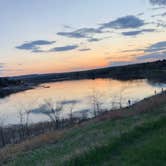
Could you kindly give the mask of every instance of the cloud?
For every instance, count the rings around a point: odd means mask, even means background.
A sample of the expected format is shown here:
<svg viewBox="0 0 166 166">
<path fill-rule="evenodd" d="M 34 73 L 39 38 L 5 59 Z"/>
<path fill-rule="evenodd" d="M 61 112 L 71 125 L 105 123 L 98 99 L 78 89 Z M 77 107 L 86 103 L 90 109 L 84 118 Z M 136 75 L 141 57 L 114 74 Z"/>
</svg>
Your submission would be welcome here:
<svg viewBox="0 0 166 166">
<path fill-rule="evenodd" d="M 4 66 L 3 63 L 0 63 L 0 74 L 3 74 L 4 70 Z"/>
<path fill-rule="evenodd" d="M 142 61 L 149 60 L 153 60 L 166 59 L 166 41 L 160 41 L 162 42 L 158 42 L 153 44 L 148 47 L 144 48 L 144 55 L 143 55 L 136 57 L 136 60 L 140 60 Z"/>
<path fill-rule="evenodd" d="M 18 49 L 25 50 L 29 50 L 33 52 L 42 52 L 42 50 L 40 50 L 39 46 L 47 45 L 51 45 L 51 44 L 55 43 L 55 41 L 51 41 L 41 40 L 35 40 L 37 41 L 27 42 L 21 45 L 16 47 Z"/>
<path fill-rule="evenodd" d="M 165 15 L 166 17 L 166 12 L 165 12 L 160 15 L 164 17 Z"/>
<path fill-rule="evenodd" d="M 93 28 L 82 28 L 74 31 L 68 32 L 58 32 L 57 35 L 63 36 L 71 38 L 89 38 L 92 36 L 90 35 L 101 33 L 103 32 L 101 30 L 96 28 L 97 29 Z"/>
<path fill-rule="evenodd" d="M 155 14 L 150 17 L 165 17 L 166 16 L 166 12 L 162 12 L 164 13 Z"/>
<path fill-rule="evenodd" d="M 139 62 L 146 61 L 152 61 L 157 60 L 166 59 L 166 41 L 161 41 L 150 45 L 150 46 L 142 48 L 135 49 L 131 50 L 124 50 L 120 52 L 128 52 L 126 53 L 134 52 L 138 52 L 137 55 L 134 55 L 135 59 L 135 62 Z M 124 63 L 114 62 L 116 63 L 112 62 L 114 63 L 110 65 L 122 65 L 126 63 L 122 62 Z M 139 52 L 143 52 L 144 53 L 139 53 Z"/>
<path fill-rule="evenodd" d="M 118 29 L 124 29 L 133 28 L 137 28 L 143 26 L 145 24 L 143 20 L 137 17 L 132 15 L 128 15 L 128 16 L 121 17 L 116 19 L 116 20 L 106 23 L 102 24 L 100 28 L 103 29 L 109 28 Z"/>
<path fill-rule="evenodd" d="M 127 15 L 129 16 L 126 16 L 118 18 L 117 19 L 107 23 L 102 24 L 97 28 L 81 28 L 73 31 L 67 32 L 58 32 L 57 35 L 62 36 L 64 36 L 70 38 L 82 39 L 87 39 L 88 42 L 97 42 L 102 40 L 105 38 L 97 38 L 93 36 L 97 34 L 107 33 L 109 31 L 105 31 L 102 29 L 109 29 L 107 28 L 118 29 L 122 29 L 137 28 L 143 26 L 145 24 L 144 21 L 137 17 L 132 15 Z M 141 32 L 135 31 L 135 33 L 141 33 L 149 30 L 144 30 Z M 129 35 L 131 34 L 124 33 L 124 35 Z M 144 13 L 139 13 L 142 14 Z"/>
<path fill-rule="evenodd" d="M 39 47 L 34 49 L 30 52 L 37 53 L 41 53 L 46 52 L 48 51 L 43 50 L 42 51 Z"/>
<path fill-rule="evenodd" d="M 3 73 L 5 70 L 5 63 L 0 63 L 0 74 L 4 74 Z"/>
<path fill-rule="evenodd" d="M 150 9 L 152 10 L 158 10 L 165 9 L 165 6 L 158 6 L 160 7 L 154 7 Z"/>
<path fill-rule="evenodd" d="M 73 50 L 79 47 L 78 45 L 68 45 L 66 46 L 60 47 L 56 47 L 50 50 L 50 52 L 60 52 Z"/>
<path fill-rule="evenodd" d="M 111 38 L 111 36 L 107 36 L 107 37 L 98 38 L 94 37 L 89 38 L 88 41 L 89 42 L 97 42 L 102 40 Z"/>
<path fill-rule="evenodd" d="M 90 51 L 92 49 L 88 48 L 82 48 L 84 49 L 80 49 L 78 50 L 83 52 L 86 51 Z"/>
<path fill-rule="evenodd" d="M 133 64 L 137 62 L 134 61 L 114 61 L 109 63 L 111 64 L 109 65 L 114 66 L 123 66 Z"/>
<path fill-rule="evenodd" d="M 153 59 L 151 60 L 165 59 L 166 57 L 166 52 L 164 51 L 165 52 L 154 53 L 148 54 L 141 56 L 140 56 L 135 59 L 140 60 L 149 60 Z"/>
<path fill-rule="evenodd" d="M 153 32 L 156 30 L 154 29 L 145 29 L 141 30 L 131 31 L 126 32 L 122 32 L 122 35 L 127 36 L 136 36 L 143 33 L 148 32 Z"/>
<path fill-rule="evenodd" d="M 154 52 L 166 50 L 166 41 L 160 41 L 162 42 L 158 42 L 154 44 L 153 44 L 147 48 L 146 47 L 145 52 Z"/>
<path fill-rule="evenodd" d="M 79 100 L 65 100 L 60 102 L 62 103 L 60 104 L 65 105 L 76 104 L 82 102 Z"/>
<path fill-rule="evenodd" d="M 90 38 L 87 40 L 90 42 L 97 42 L 103 40 L 102 38 L 92 38 L 94 37 Z"/>
<path fill-rule="evenodd" d="M 166 5 L 166 0 L 150 0 L 150 3 L 153 5 Z"/>
<path fill-rule="evenodd" d="M 64 25 L 62 26 L 66 29 L 72 29 L 74 28 L 68 25 Z"/>
<path fill-rule="evenodd" d="M 163 51 L 165 51 L 166 53 L 166 41 L 160 41 L 162 42 L 158 42 L 153 44 L 149 46 L 144 48 L 140 48 L 131 50 L 124 50 L 120 52 L 137 52 L 144 51 L 146 53 L 157 53 Z"/>
<path fill-rule="evenodd" d="M 44 114 L 49 113 L 47 112 L 51 109 L 49 109 L 47 104 L 43 104 L 41 105 L 37 108 L 31 110 L 31 113 L 34 114 Z"/>
<path fill-rule="evenodd" d="M 4 74 L 6 73 L 4 72 L 8 72 L 16 74 L 14 73 L 18 71 L 23 71 L 23 69 L 16 69 L 15 67 L 11 66 L 7 65 L 9 64 L 4 63 L 0 63 L 0 77 Z"/>
<path fill-rule="evenodd" d="M 157 23 L 157 27 L 159 27 L 166 28 L 166 23 L 164 22 L 159 22 L 161 23 Z"/>
<path fill-rule="evenodd" d="M 3 68 L 5 64 L 4 63 L 0 63 L 0 69 L 2 69 Z"/>
<path fill-rule="evenodd" d="M 46 104 L 41 104 L 39 107 L 32 110 L 31 111 L 32 114 L 46 114 L 51 111 L 50 110 L 50 109 L 48 105 Z M 64 106 L 73 105 L 77 104 L 81 102 L 80 100 L 66 100 L 64 101 L 58 102 Z"/>
<path fill-rule="evenodd" d="M 146 49 L 137 48 L 139 49 L 132 49 L 120 51 L 123 53 L 138 52 L 141 52 L 145 50 Z"/>
<path fill-rule="evenodd" d="M 16 47 L 18 49 L 24 50 L 28 50 L 34 53 L 53 52 L 57 52 L 68 51 L 73 50 L 79 47 L 78 45 L 69 45 L 61 47 L 55 47 L 51 49 L 47 50 L 42 50 L 41 51 L 40 46 L 49 45 L 51 45 L 56 42 L 54 41 L 39 40 L 35 40 L 37 41 L 27 42 L 21 45 Z"/>
<path fill-rule="evenodd" d="M 144 14 L 144 12 L 141 12 L 136 15 L 140 16 L 143 16 Z"/>
</svg>

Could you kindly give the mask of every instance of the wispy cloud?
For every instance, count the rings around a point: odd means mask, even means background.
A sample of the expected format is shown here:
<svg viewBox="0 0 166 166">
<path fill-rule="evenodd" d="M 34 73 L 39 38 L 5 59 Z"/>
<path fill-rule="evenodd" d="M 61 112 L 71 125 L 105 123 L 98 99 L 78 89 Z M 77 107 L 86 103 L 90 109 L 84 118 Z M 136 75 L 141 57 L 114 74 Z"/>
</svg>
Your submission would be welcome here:
<svg viewBox="0 0 166 166">
<path fill-rule="evenodd" d="M 0 69 L 2 69 L 4 67 L 5 63 L 0 63 Z"/>
<path fill-rule="evenodd" d="M 23 44 L 19 45 L 21 46 L 16 46 L 17 49 L 24 50 L 29 50 L 33 52 L 42 52 L 42 50 L 40 50 L 40 46 L 48 45 L 52 45 L 52 44 L 56 42 L 54 41 L 40 40 L 39 40 L 34 41 L 28 42 L 27 42 Z"/>
<path fill-rule="evenodd" d="M 166 0 L 150 0 L 150 3 L 154 5 L 166 5 Z"/>
<path fill-rule="evenodd" d="M 70 51 L 75 49 L 79 47 L 78 45 L 69 45 L 61 47 L 56 47 L 48 51 L 53 52 L 59 52 Z"/>
<path fill-rule="evenodd" d="M 145 23 L 143 22 L 145 21 L 137 17 L 132 15 L 127 15 L 129 16 L 126 16 L 118 18 L 115 20 L 102 24 L 100 28 L 103 29 L 109 28 L 118 29 L 124 29 L 133 28 L 137 28 L 142 27 Z"/>
<path fill-rule="evenodd" d="M 157 17 L 165 17 L 166 16 L 166 12 L 162 12 L 162 13 L 152 15 L 151 17 L 154 17 L 152 18 Z"/>
<path fill-rule="evenodd" d="M 166 57 L 166 52 L 164 51 L 162 52 L 157 52 L 144 55 L 140 56 L 135 59 L 140 60 L 150 60 L 150 59 L 154 60 L 157 59 L 155 60 L 161 59 L 165 59 Z"/>
<path fill-rule="evenodd" d="M 68 25 L 64 25 L 62 26 L 66 29 L 72 29 L 74 28 Z"/>
<path fill-rule="evenodd" d="M 114 61 L 110 62 L 110 65 L 113 66 L 123 66 L 133 64 L 137 62 L 134 61 Z"/>
<path fill-rule="evenodd" d="M 143 49 L 141 50 L 144 51 L 144 54 L 140 56 L 136 56 L 136 60 L 142 60 L 140 61 L 145 60 L 154 60 L 165 59 L 166 57 L 166 41 L 160 41 L 162 42 L 158 42 L 150 45 L 151 46 L 146 47 Z"/>
<path fill-rule="evenodd" d="M 97 28 L 80 28 L 82 29 L 78 29 L 74 31 L 68 32 L 58 32 L 57 35 L 63 36 L 71 38 L 82 38 L 89 39 L 89 40 L 93 38 L 91 37 L 95 34 L 99 34 L 103 33 L 102 30 L 101 30 Z"/>
<path fill-rule="evenodd" d="M 147 48 L 146 47 L 145 52 L 153 52 L 165 50 L 166 52 L 166 41 L 160 41 L 162 42 L 158 42 L 154 44 L 153 44 Z"/>
<path fill-rule="evenodd" d="M 0 74 L 2 74 L 4 70 L 4 63 L 0 63 Z"/>
<path fill-rule="evenodd" d="M 126 53 L 137 52 L 141 52 L 145 50 L 143 47 L 142 49 L 140 48 L 136 49 L 130 49 L 121 51 L 121 53 Z"/>
<path fill-rule="evenodd" d="M 145 21 L 137 17 L 132 15 L 128 15 L 128 16 L 121 17 L 109 22 L 101 24 L 98 28 L 81 28 L 74 31 L 66 32 L 58 32 L 57 35 L 64 36 L 70 38 L 75 38 L 80 39 L 82 38 L 87 39 L 88 42 L 97 42 L 102 40 L 106 38 L 98 38 L 94 37 L 94 35 L 99 34 L 105 33 L 107 32 L 108 34 L 108 31 L 104 31 L 103 29 L 133 29 L 141 27 L 145 25 Z M 151 29 L 143 29 L 145 30 L 141 30 L 126 32 L 121 33 L 126 36 L 135 36 L 142 33 L 147 32 L 154 31 Z M 142 14 L 144 13 L 140 13 L 140 15 Z"/>
<path fill-rule="evenodd" d="M 65 100 L 60 103 L 63 105 L 67 105 L 80 103 L 82 101 L 78 100 Z"/>
<path fill-rule="evenodd" d="M 2 63 L 1 61 L 0 66 L 0 77 L 6 72 L 14 73 L 19 71 L 23 71 L 23 69 L 17 68 L 16 67 L 12 65 L 8 65 L 7 63 Z"/>
<path fill-rule="evenodd" d="M 143 12 L 141 12 L 136 15 L 138 16 L 142 16 L 146 13 Z"/>
<path fill-rule="evenodd" d="M 161 21 L 157 23 L 157 27 L 166 28 L 166 23 Z"/>
<path fill-rule="evenodd" d="M 82 48 L 84 49 L 80 49 L 78 50 L 83 52 L 86 51 L 90 51 L 92 49 L 88 48 Z"/>
<path fill-rule="evenodd" d="M 136 56 L 133 57 L 135 57 L 135 61 L 138 62 L 150 60 L 155 60 L 166 59 L 166 41 L 162 41 L 149 45 L 148 47 L 140 48 L 142 49 L 138 48 L 140 49 L 126 50 L 122 51 L 122 53 L 124 52 L 129 53 L 134 52 L 138 52 Z M 139 53 L 142 52 L 141 54 Z"/>
<path fill-rule="evenodd" d="M 103 40 L 103 38 L 92 38 L 94 37 L 90 38 L 89 37 L 88 42 L 97 42 Z"/>
<path fill-rule="evenodd" d="M 143 33 L 150 32 L 154 32 L 157 30 L 153 29 L 144 29 L 140 30 L 132 31 L 122 32 L 122 35 L 127 36 L 135 36 L 139 35 Z"/>
</svg>

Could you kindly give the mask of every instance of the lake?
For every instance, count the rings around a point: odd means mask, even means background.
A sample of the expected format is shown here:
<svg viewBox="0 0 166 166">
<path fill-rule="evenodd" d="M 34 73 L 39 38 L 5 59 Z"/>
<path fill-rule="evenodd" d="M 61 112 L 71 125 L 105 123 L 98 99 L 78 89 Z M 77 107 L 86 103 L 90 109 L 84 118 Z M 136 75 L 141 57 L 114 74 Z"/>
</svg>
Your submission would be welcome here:
<svg viewBox="0 0 166 166">
<path fill-rule="evenodd" d="M 33 89 L 13 94 L 7 97 L 0 100 L 0 123 L 3 123 L 4 125 L 17 124 L 19 123 L 19 111 L 32 110 L 29 118 L 31 123 L 35 123 L 37 122 L 50 120 L 47 116 L 41 113 L 41 109 L 45 109 L 45 105 L 48 101 L 54 105 L 58 102 L 63 102 L 63 111 L 60 116 L 63 117 L 68 117 L 71 107 L 75 115 L 79 117 L 82 112 L 86 112 L 88 116 L 92 116 L 89 110 L 93 110 L 92 98 L 95 97 L 100 103 L 100 107 L 103 109 L 113 109 L 117 108 L 121 105 L 124 107 L 128 105 L 128 101 L 130 100 L 132 104 L 141 100 L 147 97 L 154 95 L 156 90 L 156 93 L 160 93 L 162 89 L 166 89 L 166 84 L 149 82 L 148 80 L 138 80 L 122 81 L 110 79 L 97 79 L 93 80 L 83 80 L 69 81 L 49 83 L 43 84 Z"/>
</svg>

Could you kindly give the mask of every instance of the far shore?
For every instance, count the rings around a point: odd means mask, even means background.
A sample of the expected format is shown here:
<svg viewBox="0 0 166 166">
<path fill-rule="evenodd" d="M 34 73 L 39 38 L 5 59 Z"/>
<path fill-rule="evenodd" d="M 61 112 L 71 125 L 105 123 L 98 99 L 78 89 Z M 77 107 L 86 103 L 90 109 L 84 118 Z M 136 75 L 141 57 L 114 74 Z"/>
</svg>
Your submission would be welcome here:
<svg viewBox="0 0 166 166">
<path fill-rule="evenodd" d="M 29 90 L 35 88 L 35 85 L 12 85 L 14 86 L 3 87 L 5 88 L 0 88 L 0 98 L 3 98 L 9 96 L 9 95 L 24 91 Z"/>
<path fill-rule="evenodd" d="M 71 80 L 95 79 L 98 78 L 108 78 L 120 80 L 128 80 L 143 79 L 147 79 L 156 82 L 160 82 L 165 83 L 166 81 L 166 60 L 162 60 L 162 61 L 151 62 L 138 64 L 114 67 L 110 67 L 98 69 L 84 71 L 80 71 L 64 73 L 41 74 L 39 74 L 21 76 L 4 78 L 0 77 L 0 98 L 6 97 L 9 95 L 19 92 L 27 90 L 32 89 L 43 83 L 56 82 Z M 11 84 L 13 83 L 6 83 L 6 85 L 1 85 L 1 79 L 3 83 L 3 79 L 11 81 L 17 83 Z"/>
</svg>

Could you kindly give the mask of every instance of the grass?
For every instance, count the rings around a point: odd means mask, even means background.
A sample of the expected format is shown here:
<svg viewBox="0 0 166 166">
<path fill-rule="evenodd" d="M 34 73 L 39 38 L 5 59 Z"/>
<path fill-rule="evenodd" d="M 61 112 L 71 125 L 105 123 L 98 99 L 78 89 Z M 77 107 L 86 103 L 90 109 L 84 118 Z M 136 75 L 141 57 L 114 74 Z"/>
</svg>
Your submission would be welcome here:
<svg viewBox="0 0 166 166">
<path fill-rule="evenodd" d="M 65 163 L 70 166 L 76 165 L 82 166 L 84 165 L 88 166 L 95 165 L 106 165 L 119 166 L 117 165 L 126 166 L 130 166 L 128 165 L 137 166 L 146 166 L 148 165 L 153 166 L 160 165 L 165 165 L 166 159 L 166 118 L 164 118 L 157 121 L 149 123 L 144 124 L 141 126 L 137 127 L 132 131 L 131 132 L 122 134 L 119 138 L 111 140 L 109 144 L 104 146 L 95 148 L 82 155 L 75 157 Z"/>
<path fill-rule="evenodd" d="M 166 162 L 166 94 L 155 96 L 144 100 L 137 104 L 129 108 L 117 111 L 109 112 L 100 117 L 83 123 L 62 131 L 57 131 L 36 137 L 17 145 L 11 145 L 1 150 L 0 151 L 0 156 L 1 160 L 0 165 L 23 166 L 43 166 L 48 165 L 52 166 L 69 165 L 73 166 L 78 165 L 115 165 L 117 166 L 122 165 L 126 166 L 130 165 L 134 166 L 155 165 L 164 165 Z"/>
</svg>

